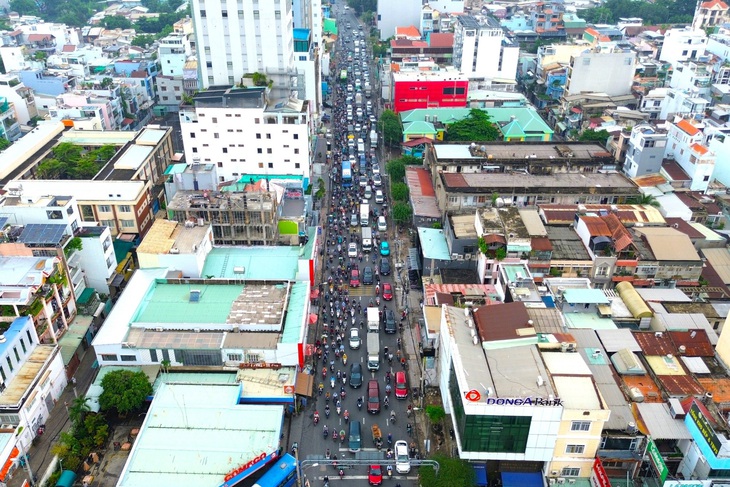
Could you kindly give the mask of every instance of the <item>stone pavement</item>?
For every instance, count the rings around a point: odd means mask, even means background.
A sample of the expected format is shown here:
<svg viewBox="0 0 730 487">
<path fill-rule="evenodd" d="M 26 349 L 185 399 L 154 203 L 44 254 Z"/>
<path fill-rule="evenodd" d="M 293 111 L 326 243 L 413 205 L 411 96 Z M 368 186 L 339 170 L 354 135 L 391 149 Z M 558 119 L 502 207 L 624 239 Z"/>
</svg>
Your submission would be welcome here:
<svg viewBox="0 0 730 487">
<path fill-rule="evenodd" d="M 51 412 L 50 416 L 46 423 L 46 428 L 44 434 L 38 437 L 30 448 L 28 453 L 30 457 L 30 469 L 34 476 L 40 480 L 46 478 L 53 471 L 48 471 L 53 459 L 50 449 L 62 432 L 69 430 L 71 425 L 68 416 L 67 404 L 71 404 L 77 395 L 84 395 L 96 375 L 97 369 L 92 368 L 96 358 L 93 348 L 87 349 L 75 375 L 76 381 L 75 387 L 69 383 Z M 27 470 L 18 468 L 6 482 L 7 487 L 21 487 L 24 481 L 30 479 Z"/>
</svg>

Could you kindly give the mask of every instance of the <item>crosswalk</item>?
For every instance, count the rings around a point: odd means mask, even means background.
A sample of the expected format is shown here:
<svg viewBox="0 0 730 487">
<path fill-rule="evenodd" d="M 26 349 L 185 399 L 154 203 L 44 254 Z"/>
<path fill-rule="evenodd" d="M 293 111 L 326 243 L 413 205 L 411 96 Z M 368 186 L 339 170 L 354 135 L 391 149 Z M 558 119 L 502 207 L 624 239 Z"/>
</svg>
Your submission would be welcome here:
<svg viewBox="0 0 730 487">
<path fill-rule="evenodd" d="M 375 289 L 373 285 L 362 285 L 358 287 L 349 287 L 349 297 L 375 297 Z"/>
</svg>

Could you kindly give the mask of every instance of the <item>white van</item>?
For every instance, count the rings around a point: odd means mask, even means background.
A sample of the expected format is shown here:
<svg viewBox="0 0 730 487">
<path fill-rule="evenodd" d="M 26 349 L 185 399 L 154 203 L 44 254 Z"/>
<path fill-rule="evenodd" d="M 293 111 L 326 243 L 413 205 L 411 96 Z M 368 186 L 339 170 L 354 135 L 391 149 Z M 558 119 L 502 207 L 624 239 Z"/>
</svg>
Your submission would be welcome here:
<svg viewBox="0 0 730 487">
<path fill-rule="evenodd" d="M 387 225 L 385 217 L 381 215 L 381 216 L 378 217 L 377 225 L 378 231 L 383 232 L 387 231 Z"/>
</svg>

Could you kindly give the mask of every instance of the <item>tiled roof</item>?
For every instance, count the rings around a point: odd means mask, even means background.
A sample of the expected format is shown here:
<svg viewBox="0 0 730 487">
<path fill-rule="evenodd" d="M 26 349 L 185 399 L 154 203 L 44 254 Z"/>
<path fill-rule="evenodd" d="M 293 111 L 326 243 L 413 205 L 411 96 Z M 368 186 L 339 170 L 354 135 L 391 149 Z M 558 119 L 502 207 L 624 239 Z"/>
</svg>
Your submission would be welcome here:
<svg viewBox="0 0 730 487">
<path fill-rule="evenodd" d="M 586 226 L 590 235 L 593 236 L 611 236 L 612 234 L 605 222 L 601 218 L 597 216 L 581 216 L 580 218 Z"/>
<path fill-rule="evenodd" d="M 421 36 L 420 32 L 415 26 L 411 25 L 406 27 L 396 27 L 395 33 L 396 37 L 401 36 L 413 37 L 420 38 Z"/>
<path fill-rule="evenodd" d="M 608 215 L 604 215 L 602 218 L 611 232 L 615 249 L 618 253 L 628 247 L 632 242 L 632 238 L 630 233 L 624 226 L 616 215 L 610 212 Z"/>
<path fill-rule="evenodd" d="M 701 8 L 710 9 L 715 8 L 727 10 L 728 9 L 728 5 L 724 2 L 720 0 L 709 0 L 711 1 L 704 2 L 701 4 Z"/>
<path fill-rule="evenodd" d="M 682 119 L 675 125 L 679 128 L 686 133 L 691 136 L 698 134 L 701 131 L 697 128 L 690 122 L 686 119 Z"/>
<path fill-rule="evenodd" d="M 703 145 L 699 143 L 694 143 L 691 147 L 693 150 L 701 155 L 703 155 L 710 151 L 709 150 L 709 149 Z"/>
<path fill-rule="evenodd" d="M 453 47 L 454 41 L 454 33 L 430 33 L 429 39 L 430 47 L 436 48 Z"/>
</svg>

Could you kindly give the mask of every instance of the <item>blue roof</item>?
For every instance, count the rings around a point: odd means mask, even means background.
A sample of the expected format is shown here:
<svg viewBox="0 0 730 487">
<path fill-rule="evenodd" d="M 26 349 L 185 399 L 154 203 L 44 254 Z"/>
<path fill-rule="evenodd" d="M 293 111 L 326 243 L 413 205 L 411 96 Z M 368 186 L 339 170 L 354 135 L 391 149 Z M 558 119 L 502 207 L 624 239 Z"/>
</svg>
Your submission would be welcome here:
<svg viewBox="0 0 730 487">
<path fill-rule="evenodd" d="M 609 301 L 603 291 L 598 289 L 567 289 L 563 294 L 565 301 L 569 303 L 592 304 L 609 304 Z"/>
<path fill-rule="evenodd" d="M 293 31 L 293 39 L 296 41 L 305 41 L 309 39 L 310 35 L 310 29 L 302 28 L 294 28 Z"/>
<path fill-rule="evenodd" d="M 419 237 L 424 258 L 430 259 L 451 261 L 451 259 L 445 235 L 443 229 L 438 229 L 419 227 L 418 229 Z"/>
<path fill-rule="evenodd" d="M 211 276 L 215 278 L 228 278 L 252 280 L 295 280 L 301 248 L 291 246 L 257 246 L 255 247 L 214 247 L 208 255 L 203 268 L 202 276 Z M 235 272 L 236 267 L 242 267 L 246 270 L 243 275 Z"/>
<path fill-rule="evenodd" d="M 28 321 L 32 319 L 28 316 L 22 316 L 14 319 L 8 329 L 3 333 L 5 340 L 0 345 L 0 356 L 5 355 L 6 350 L 15 344 L 15 338 L 26 328 Z"/>
</svg>

